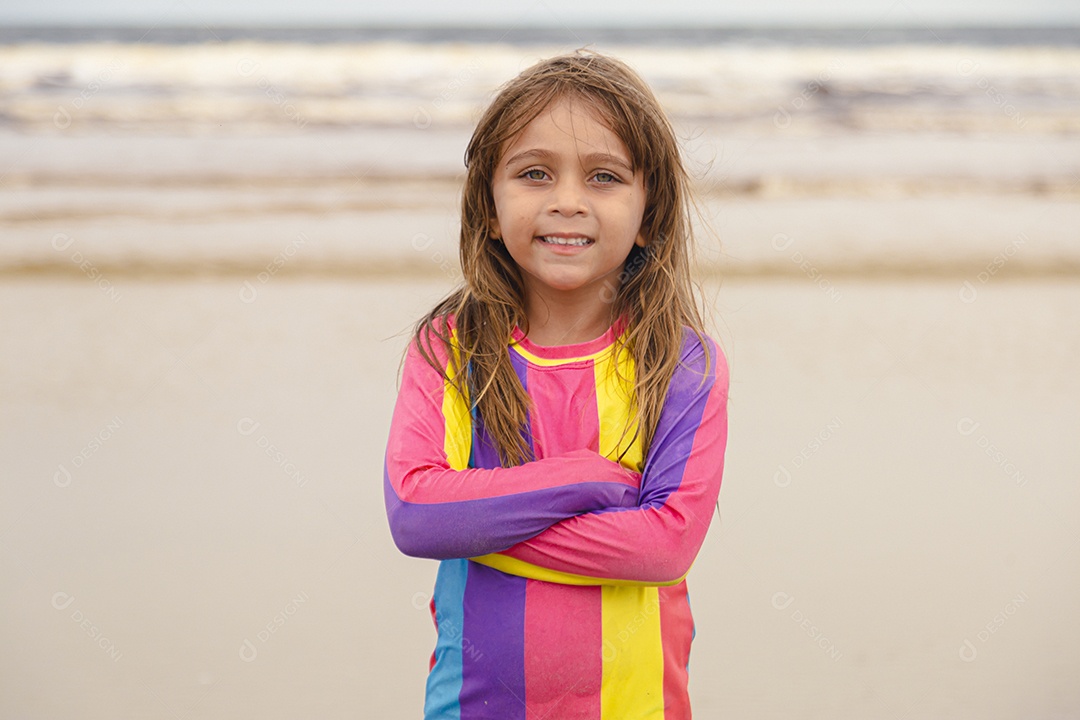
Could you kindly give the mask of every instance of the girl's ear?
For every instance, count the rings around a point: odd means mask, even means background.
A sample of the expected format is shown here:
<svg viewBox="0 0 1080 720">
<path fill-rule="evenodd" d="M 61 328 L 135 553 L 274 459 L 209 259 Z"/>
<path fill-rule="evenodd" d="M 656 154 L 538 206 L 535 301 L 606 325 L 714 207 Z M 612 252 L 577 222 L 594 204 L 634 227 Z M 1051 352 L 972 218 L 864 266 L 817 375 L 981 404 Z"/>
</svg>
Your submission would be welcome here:
<svg viewBox="0 0 1080 720">
<path fill-rule="evenodd" d="M 635 245 L 644 248 L 648 245 L 646 236 L 650 233 L 651 226 L 655 219 L 654 217 L 649 217 L 647 212 L 643 212 L 643 216 L 635 241 Z M 650 197 L 647 192 L 645 196 L 647 200 Z"/>
<path fill-rule="evenodd" d="M 643 223 L 639 228 L 637 235 L 634 241 L 635 245 L 643 248 L 647 246 L 647 241 L 645 235 L 648 231 L 648 229 Z"/>
<path fill-rule="evenodd" d="M 501 238 L 501 233 L 499 227 L 498 218 L 494 218 L 489 221 L 489 228 L 490 236 L 495 239 Z"/>
</svg>

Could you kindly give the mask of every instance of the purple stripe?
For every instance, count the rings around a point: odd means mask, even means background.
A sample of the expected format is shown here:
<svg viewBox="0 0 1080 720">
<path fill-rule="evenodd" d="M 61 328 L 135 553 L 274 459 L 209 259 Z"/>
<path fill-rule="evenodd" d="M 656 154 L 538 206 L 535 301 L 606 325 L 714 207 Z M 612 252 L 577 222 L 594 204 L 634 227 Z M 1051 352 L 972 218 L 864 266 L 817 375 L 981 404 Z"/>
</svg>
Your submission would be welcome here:
<svg viewBox="0 0 1080 720">
<path fill-rule="evenodd" d="M 470 561 L 464 598 L 464 626 L 462 642 L 462 685 L 460 695 L 461 717 L 471 720 L 525 720 L 525 703 L 524 648 L 526 580 Z"/>
<path fill-rule="evenodd" d="M 525 358 L 516 352 L 510 352 L 511 364 L 527 394 L 529 392 L 528 371 L 528 363 Z M 523 432 L 530 448 L 535 456 L 536 449 L 534 444 L 531 426 L 531 413 L 527 413 L 526 422 Z"/>
<path fill-rule="evenodd" d="M 650 478 L 647 487 L 643 486 L 639 503 L 641 507 L 656 507 L 664 504 L 669 496 L 679 489 L 686 463 L 691 454 L 695 437 L 695 429 L 699 426 L 714 383 L 717 353 L 714 344 L 710 348 L 709 366 L 707 368 L 704 349 L 692 331 L 685 329 L 680 362 L 673 376 L 642 475 Z M 660 466 L 651 451 L 656 448 L 665 448 L 666 464 Z M 705 391 L 701 392 L 703 378 Z"/>
<path fill-rule="evenodd" d="M 571 485 L 474 500 L 437 503 L 411 503 L 402 501 L 394 490 L 384 469 L 384 493 L 387 515 L 394 541 L 403 553 L 410 556 L 440 559 L 473 557 L 505 550 L 517 543 L 532 538 L 557 522 L 595 507 L 630 507 L 636 502 L 637 490 L 633 486 L 612 482 L 582 482 Z"/>
<path fill-rule="evenodd" d="M 525 718 L 524 623 L 526 579 L 468 561 L 469 570 L 464 601 L 463 673 L 460 696 L 461 718 L 516 720 Z M 474 529 L 462 528 L 461 503 L 454 503 L 444 518 L 428 518 L 425 523 L 453 524 L 454 532 L 465 530 L 464 539 L 502 537 L 510 544 L 486 552 L 497 552 L 541 532 L 565 517 L 565 507 L 580 503 L 579 492 L 596 493 L 595 483 L 589 483 L 579 489 L 559 488 L 467 502 L 476 510 L 467 515 L 477 524 Z M 473 468 L 498 468 L 502 465 L 497 450 L 478 415 L 474 415 Z M 519 378 L 527 390 L 525 366 L 514 352 L 511 359 Z M 471 552 L 463 556 L 478 556 L 481 552 Z"/>
<path fill-rule="evenodd" d="M 482 417 L 474 410 L 472 416 L 473 433 L 472 444 L 472 455 L 470 459 L 470 467 L 491 469 L 501 467 L 501 462 L 494 442 L 486 431 Z M 527 393 L 528 390 L 527 375 L 527 363 L 518 353 L 510 352 L 512 365 Z M 531 448 L 531 424 L 527 417 L 524 432 Z"/>
<path fill-rule="evenodd" d="M 472 444 L 472 455 L 470 459 L 470 467 L 491 469 L 501 467 L 501 461 L 494 443 L 487 432 L 482 419 L 478 412 L 474 410 L 472 418 L 473 433 Z"/>
</svg>

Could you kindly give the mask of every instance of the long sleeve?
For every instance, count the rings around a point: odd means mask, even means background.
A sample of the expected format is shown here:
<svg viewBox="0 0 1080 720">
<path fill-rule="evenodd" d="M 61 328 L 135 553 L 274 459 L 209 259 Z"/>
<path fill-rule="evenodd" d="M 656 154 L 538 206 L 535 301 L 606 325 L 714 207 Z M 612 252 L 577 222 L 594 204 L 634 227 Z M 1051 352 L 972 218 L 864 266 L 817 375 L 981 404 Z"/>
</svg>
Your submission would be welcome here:
<svg viewBox="0 0 1080 720">
<path fill-rule="evenodd" d="M 675 373 L 642 474 L 639 506 L 584 514 L 569 518 L 501 553 L 471 558 L 478 562 L 515 575 L 565 584 L 674 585 L 685 577 L 704 540 L 719 493 L 727 441 L 727 402 L 729 379 L 726 357 L 712 341 L 708 369 L 702 345 L 694 338 L 685 342 L 680 366 Z"/>
<path fill-rule="evenodd" d="M 581 450 L 508 468 L 469 468 L 473 437 L 469 406 L 451 384 L 419 354 L 414 339 L 406 353 L 402 381 L 392 419 L 384 465 L 384 494 L 390 529 L 396 546 L 407 555 L 437 559 L 464 558 L 505 550 L 572 516 L 597 510 L 636 506 L 638 499 L 640 476 L 590 450 Z M 447 357 L 438 356 L 444 367 Z"/>
</svg>

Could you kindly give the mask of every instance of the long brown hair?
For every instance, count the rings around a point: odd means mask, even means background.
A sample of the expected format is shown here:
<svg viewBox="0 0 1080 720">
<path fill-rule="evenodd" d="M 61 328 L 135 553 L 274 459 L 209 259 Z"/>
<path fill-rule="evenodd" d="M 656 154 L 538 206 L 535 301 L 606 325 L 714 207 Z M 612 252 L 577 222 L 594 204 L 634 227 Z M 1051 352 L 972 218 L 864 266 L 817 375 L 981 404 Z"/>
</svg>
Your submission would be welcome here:
<svg viewBox="0 0 1080 720">
<path fill-rule="evenodd" d="M 528 334 L 522 273 L 503 245 L 491 238 L 491 222 L 496 216 L 491 182 L 504 147 L 553 101 L 568 97 L 584 100 L 627 146 L 635 173 L 643 171 L 646 202 L 641 229 L 646 246 L 634 246 L 625 262 L 618 287 L 605 288 L 605 299 L 613 302 L 613 315 L 626 318 L 626 331 L 613 350 L 627 349 L 634 364 L 632 411 L 644 458 L 656 428 L 671 379 L 679 361 L 686 326 L 698 335 L 707 351 L 701 313 L 690 271 L 693 240 L 689 212 L 689 182 L 672 126 L 648 86 L 628 65 L 614 58 L 582 49 L 536 63 L 503 86 L 480 119 L 464 154 L 467 171 L 462 198 L 460 255 L 464 284 L 435 306 L 416 326 L 415 337 L 421 355 L 467 398 L 477 410 L 506 467 L 531 459 L 530 444 L 523 434 L 531 401 L 511 364 L 508 346 L 515 324 Z M 440 342 L 450 358 L 445 371 L 438 361 L 431 342 Z"/>
</svg>

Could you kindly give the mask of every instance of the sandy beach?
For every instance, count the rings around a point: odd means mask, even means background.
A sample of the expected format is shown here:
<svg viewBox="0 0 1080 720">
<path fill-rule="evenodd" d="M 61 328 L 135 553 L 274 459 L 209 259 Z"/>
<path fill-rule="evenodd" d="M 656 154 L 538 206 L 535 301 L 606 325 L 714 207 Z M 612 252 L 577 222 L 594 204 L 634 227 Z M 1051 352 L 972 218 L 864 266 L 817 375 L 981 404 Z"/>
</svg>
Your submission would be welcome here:
<svg viewBox="0 0 1080 720">
<path fill-rule="evenodd" d="M 249 304 L 240 299 L 241 278 L 171 281 L 118 278 L 116 302 L 89 280 L 34 278 L 3 283 L 4 335 L 3 529 L 5 715 L 80 717 L 294 717 L 417 717 L 434 633 L 425 609 L 437 564 L 400 556 L 390 541 L 382 505 L 381 460 L 404 330 L 446 287 L 427 281 L 314 281 L 276 278 Z M 989 286 L 972 304 L 958 298 L 958 282 L 845 280 L 840 303 L 805 278 L 730 282 L 715 288 L 719 333 L 732 369 L 730 442 L 720 510 L 689 580 L 698 629 L 691 664 L 693 701 L 700 717 L 817 715 L 848 717 L 1069 717 L 1075 707 L 1078 493 L 1076 479 L 1079 382 L 1070 370 L 1080 345 L 1075 282 L 1010 280 Z"/>
<path fill-rule="evenodd" d="M 457 204 L 468 118 L 494 82 L 541 49 L 427 46 L 319 49 L 276 57 L 273 42 L 193 50 L 95 44 L 72 54 L 61 46 L 3 45 L 0 69 L 0 457 L 4 458 L 0 497 L 0 718 L 417 718 L 435 634 L 427 609 L 437 563 L 404 557 L 391 542 L 383 507 L 382 464 L 399 363 L 412 323 L 456 283 Z M 1080 51 L 964 48 L 629 49 L 670 99 L 701 203 L 699 270 L 715 336 L 730 364 L 729 442 L 719 510 L 688 581 L 697 628 L 689 671 L 695 717 L 1003 720 L 1080 718 L 1080 563 L 1080 376 L 1080 135 L 1071 88 L 1080 87 Z M 409 60 L 399 95 L 368 64 Z M 283 110 L 286 100 L 311 122 L 301 127 Z M 284 93 L 282 103 L 263 91 L 262 78 Z M 68 108 L 71 125 L 56 125 L 56 107 Z M 417 106 L 431 112 L 429 125 L 413 121 Z M 100 88 L 76 105 L 96 77 Z"/>
</svg>

